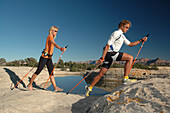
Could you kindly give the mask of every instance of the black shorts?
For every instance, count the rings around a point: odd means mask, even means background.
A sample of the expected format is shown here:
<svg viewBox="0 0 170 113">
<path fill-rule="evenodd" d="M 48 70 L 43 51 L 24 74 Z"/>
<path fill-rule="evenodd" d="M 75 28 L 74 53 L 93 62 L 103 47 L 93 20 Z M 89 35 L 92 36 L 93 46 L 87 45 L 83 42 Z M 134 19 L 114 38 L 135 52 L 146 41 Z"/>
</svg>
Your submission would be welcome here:
<svg viewBox="0 0 170 113">
<path fill-rule="evenodd" d="M 41 72 L 45 65 L 47 65 L 48 70 L 49 74 L 50 75 L 53 69 L 53 66 L 52 59 L 43 58 L 41 55 L 39 62 L 38 67 L 35 73 L 37 75 Z M 52 75 L 53 75 L 53 74 L 52 73 Z"/>
<path fill-rule="evenodd" d="M 109 69 L 113 61 L 121 61 L 123 54 L 122 52 L 107 52 L 105 59 L 105 60 L 102 65 L 102 67 Z"/>
</svg>

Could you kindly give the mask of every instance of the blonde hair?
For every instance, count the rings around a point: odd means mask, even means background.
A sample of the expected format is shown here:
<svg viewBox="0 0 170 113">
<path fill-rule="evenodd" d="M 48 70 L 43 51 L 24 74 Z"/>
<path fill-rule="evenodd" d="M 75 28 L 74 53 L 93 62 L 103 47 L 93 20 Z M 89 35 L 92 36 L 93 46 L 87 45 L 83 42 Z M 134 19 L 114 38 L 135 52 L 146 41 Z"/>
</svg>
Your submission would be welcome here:
<svg viewBox="0 0 170 113">
<path fill-rule="evenodd" d="M 123 20 L 119 23 L 118 28 L 120 28 L 125 25 L 128 24 L 129 24 L 131 28 L 131 24 L 132 25 L 130 21 L 126 20 Z"/>
<path fill-rule="evenodd" d="M 53 34 L 52 33 L 52 31 L 57 30 L 59 29 L 55 26 L 51 26 L 49 30 L 49 35 Z M 56 38 L 56 37 L 57 36 L 53 37 Z"/>
</svg>

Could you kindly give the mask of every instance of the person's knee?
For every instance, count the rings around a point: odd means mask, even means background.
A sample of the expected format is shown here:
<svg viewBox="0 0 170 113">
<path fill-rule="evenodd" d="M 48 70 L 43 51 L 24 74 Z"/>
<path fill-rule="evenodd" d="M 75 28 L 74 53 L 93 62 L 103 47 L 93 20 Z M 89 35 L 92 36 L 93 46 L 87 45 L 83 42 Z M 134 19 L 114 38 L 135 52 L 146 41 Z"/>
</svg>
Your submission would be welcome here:
<svg viewBox="0 0 170 113">
<path fill-rule="evenodd" d="M 124 53 L 122 59 L 122 61 L 133 61 L 133 56 L 128 54 Z"/>
<path fill-rule="evenodd" d="M 40 72 L 40 71 L 36 71 L 34 74 L 35 77 L 35 75 L 38 76 Z"/>
</svg>

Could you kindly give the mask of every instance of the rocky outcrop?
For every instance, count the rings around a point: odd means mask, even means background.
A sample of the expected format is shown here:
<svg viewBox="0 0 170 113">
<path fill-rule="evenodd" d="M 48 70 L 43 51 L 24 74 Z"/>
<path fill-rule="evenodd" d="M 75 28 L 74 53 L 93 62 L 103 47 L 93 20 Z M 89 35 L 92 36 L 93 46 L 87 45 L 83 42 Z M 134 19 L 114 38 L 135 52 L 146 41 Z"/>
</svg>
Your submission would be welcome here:
<svg viewBox="0 0 170 113">
<path fill-rule="evenodd" d="M 161 60 L 160 58 L 155 58 L 157 59 L 150 60 L 144 65 L 156 65 L 169 66 L 170 65 L 170 61 Z"/>
<path fill-rule="evenodd" d="M 148 65 L 153 66 L 151 65 L 165 66 L 170 66 L 170 61 L 163 60 L 159 58 L 153 59 L 144 58 L 140 58 L 136 60 L 135 63 L 139 63 L 143 65 Z M 125 64 L 125 61 L 114 61 L 116 62 L 112 62 L 114 63 L 121 64 L 119 65 Z M 87 61 L 75 62 L 76 63 L 90 63 L 94 61 L 92 60 Z"/>
<path fill-rule="evenodd" d="M 146 80 L 142 80 L 138 81 L 135 83 L 128 84 L 126 85 L 122 85 L 116 88 L 112 93 L 99 98 L 94 102 L 90 108 L 89 107 L 88 113 L 154 113 L 169 113 L 170 109 L 170 92 L 169 88 L 170 82 L 170 78 L 169 76 L 165 78 L 154 78 Z"/>
<path fill-rule="evenodd" d="M 151 65 L 165 66 L 170 66 L 170 61 L 162 60 L 161 58 L 151 59 L 143 58 L 139 58 L 141 59 L 137 59 L 135 63 L 139 63 L 143 65 L 148 65 L 153 66 Z M 121 62 L 121 64 L 122 64 L 122 63 Z"/>
<path fill-rule="evenodd" d="M 170 75 L 170 69 L 164 69 L 164 68 L 157 70 L 149 70 L 139 69 L 133 68 L 130 73 L 129 76 L 131 78 L 142 79 L 157 78 L 162 78 L 166 77 Z M 111 80 L 113 81 L 122 80 L 124 73 L 124 69 L 122 68 L 110 68 L 106 73 L 101 79 L 99 82 L 102 82 L 104 80 Z M 91 82 L 94 78 L 99 72 L 97 71 L 98 72 L 93 72 L 86 78 L 86 82 L 88 83 L 92 83 Z M 86 72 L 88 73 L 84 74 L 85 77 L 89 72 Z"/>
<path fill-rule="evenodd" d="M 141 59 L 137 59 L 136 62 L 136 63 L 140 63 L 140 64 L 144 65 L 151 59 L 143 58 L 139 58 Z"/>
</svg>

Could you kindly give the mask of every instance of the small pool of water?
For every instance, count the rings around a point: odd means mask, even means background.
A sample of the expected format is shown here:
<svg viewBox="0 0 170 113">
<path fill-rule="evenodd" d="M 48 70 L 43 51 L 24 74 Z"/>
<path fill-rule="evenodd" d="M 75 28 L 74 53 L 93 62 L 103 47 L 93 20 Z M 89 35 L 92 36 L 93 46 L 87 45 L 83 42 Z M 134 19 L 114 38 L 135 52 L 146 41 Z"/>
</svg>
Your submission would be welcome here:
<svg viewBox="0 0 170 113">
<path fill-rule="evenodd" d="M 66 93 L 68 92 L 84 78 L 80 76 L 67 76 L 65 77 L 55 77 L 56 82 L 57 86 L 63 89 L 65 90 L 62 92 Z M 86 93 L 85 86 L 88 85 L 85 81 L 84 79 L 76 88 L 72 90 L 73 91 L 69 93 L 72 94 L 80 94 L 84 95 Z M 110 92 L 100 88 L 94 87 L 92 92 L 91 95 L 105 95 L 110 93 Z M 54 91 L 53 85 L 51 84 L 47 89 L 47 90 Z"/>
</svg>

